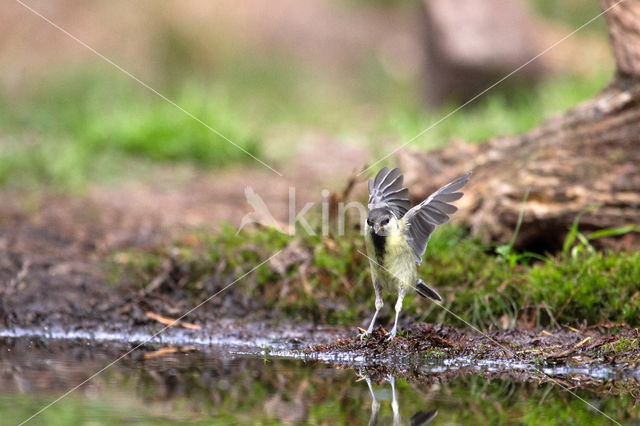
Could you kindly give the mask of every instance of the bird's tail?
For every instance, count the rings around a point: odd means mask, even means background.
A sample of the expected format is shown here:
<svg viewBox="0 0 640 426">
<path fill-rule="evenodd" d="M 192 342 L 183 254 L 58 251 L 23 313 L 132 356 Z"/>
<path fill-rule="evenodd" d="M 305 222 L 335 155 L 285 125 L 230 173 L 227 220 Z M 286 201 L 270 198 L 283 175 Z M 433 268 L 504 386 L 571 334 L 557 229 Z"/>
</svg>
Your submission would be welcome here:
<svg viewBox="0 0 640 426">
<path fill-rule="evenodd" d="M 438 414 L 438 410 L 433 410 L 428 412 L 420 411 L 414 414 L 410 419 L 410 426 L 423 426 L 428 424 L 432 422 Z"/>
<path fill-rule="evenodd" d="M 427 285 L 425 282 L 418 278 L 416 285 L 416 291 L 420 296 L 434 300 L 440 302 L 443 300 L 436 290 Z"/>
</svg>

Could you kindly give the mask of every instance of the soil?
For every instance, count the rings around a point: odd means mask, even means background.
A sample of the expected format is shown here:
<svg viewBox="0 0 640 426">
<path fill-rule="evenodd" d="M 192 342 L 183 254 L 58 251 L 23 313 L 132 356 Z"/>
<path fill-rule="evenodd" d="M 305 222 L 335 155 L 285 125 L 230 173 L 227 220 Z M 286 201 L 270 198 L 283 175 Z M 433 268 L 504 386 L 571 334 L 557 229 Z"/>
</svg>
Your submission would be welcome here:
<svg viewBox="0 0 640 426">
<path fill-rule="evenodd" d="M 321 135 L 308 135 L 309 143 L 295 149 L 292 160 L 283 164 L 268 160 L 283 176 L 279 176 L 267 168 L 254 164 L 210 171 L 186 169 L 180 170 L 176 165 L 169 170 L 160 168 L 147 174 L 137 181 L 114 186 L 95 186 L 90 189 L 88 198 L 97 205 L 121 212 L 129 217 L 155 219 L 155 225 L 173 230 L 200 227 L 215 228 L 224 222 L 235 226 L 240 225 L 242 217 L 251 210 L 246 200 L 245 189 L 250 188 L 263 199 L 270 212 L 277 221 L 286 223 L 289 219 L 290 193 L 293 188 L 296 213 L 300 211 L 306 203 L 322 201 L 322 191 L 327 190 L 331 192 L 341 191 L 349 178 L 358 172 L 367 159 L 366 151 L 362 147 L 345 145 Z M 364 199 L 366 193 L 365 176 L 357 189 Z"/>
<path fill-rule="evenodd" d="M 38 206 L 29 210 L 15 204 L 5 204 L 0 210 L 0 279 L 4 284 L 0 289 L 0 323 L 4 326 L 57 325 L 78 324 L 87 327 L 101 323 L 117 321 L 121 323 L 121 318 L 115 307 L 121 305 L 124 298 L 124 290 L 108 284 L 108 274 L 103 261 L 115 250 L 127 247 L 148 247 L 156 244 L 165 237 L 155 229 L 151 220 L 142 221 L 133 219 L 113 209 L 106 209 L 87 200 L 48 196 L 41 199 Z"/>
<path fill-rule="evenodd" d="M 487 379 L 507 379 L 520 383 L 531 383 L 538 387 L 541 383 L 552 383 L 566 390 L 587 389 L 593 393 L 616 395 L 630 393 L 635 396 L 639 393 L 637 367 L 640 360 L 640 351 L 637 346 L 639 331 L 619 328 L 615 333 L 604 331 L 607 327 L 566 330 L 510 330 L 489 332 L 485 334 L 439 325 L 419 323 L 408 327 L 402 335 L 388 342 L 385 329 L 379 327 L 368 338 L 362 340 L 356 335 L 327 344 L 313 346 L 306 349 L 306 353 L 329 362 L 336 368 L 350 368 L 380 384 L 390 377 L 403 378 L 410 382 L 428 386 L 449 382 L 465 374 L 480 374 Z M 621 338 L 635 343 L 632 348 L 614 349 Z"/>
<path fill-rule="evenodd" d="M 403 333 L 392 340 L 387 340 L 386 330 L 379 326 L 370 336 L 363 338 L 355 336 L 324 345 L 318 345 L 308 348 L 308 353 L 338 354 L 344 353 L 369 359 L 402 358 L 419 357 L 429 359 L 445 359 L 464 358 L 478 360 L 505 361 L 521 365 L 579 365 L 583 367 L 604 364 L 633 368 L 640 362 L 640 349 L 636 341 L 640 335 L 640 330 L 611 325 L 604 325 L 580 329 L 566 328 L 555 330 L 526 330 L 518 329 L 483 332 L 458 329 L 444 325 L 418 323 L 408 326 Z M 623 347 L 615 344 L 621 342 L 630 342 Z"/>
<path fill-rule="evenodd" d="M 198 303 L 176 289 L 154 288 L 154 283 L 136 283 L 135 289 L 114 285 L 112 278 L 114 263 L 109 261 L 115 252 L 133 249 L 154 252 L 170 247 L 173 241 L 201 228 L 214 229 L 224 222 L 236 227 L 249 210 L 243 190 L 249 185 L 262 198 L 276 220 L 286 223 L 289 213 L 289 187 L 296 187 L 296 205 L 298 210 L 307 203 L 319 201 L 323 187 L 337 192 L 348 178 L 366 160 L 363 149 L 341 145 L 328 140 L 322 140 L 301 149 L 293 161 L 281 168 L 287 178 L 282 178 L 267 169 L 238 167 L 216 172 L 198 171 L 184 178 L 172 168 L 155 170 L 140 181 L 111 186 L 93 185 L 85 194 L 63 195 L 29 195 L 4 191 L 2 199 L 9 200 L 0 207 L 0 282 L 5 283 L 0 289 L 0 326 L 65 326 L 88 327 L 107 324 L 143 325 L 154 323 L 145 315 L 147 311 L 179 316 Z M 189 316 L 192 321 L 214 322 L 218 318 L 212 310 L 202 309 Z M 206 289 L 213 293 L 226 285 L 225 277 L 217 277 Z M 255 308 L 234 300 L 238 318 Z M 166 269 L 167 274 L 179 274 L 180 265 L 170 264 Z"/>
</svg>

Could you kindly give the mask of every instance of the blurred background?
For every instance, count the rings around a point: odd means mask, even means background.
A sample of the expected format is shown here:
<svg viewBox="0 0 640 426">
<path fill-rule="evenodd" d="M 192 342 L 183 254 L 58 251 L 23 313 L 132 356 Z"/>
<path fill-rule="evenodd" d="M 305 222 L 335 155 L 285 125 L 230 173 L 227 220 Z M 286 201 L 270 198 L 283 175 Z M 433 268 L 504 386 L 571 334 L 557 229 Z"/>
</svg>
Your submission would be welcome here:
<svg viewBox="0 0 640 426">
<path fill-rule="evenodd" d="M 599 13 L 600 7 L 594 0 L 547 0 L 471 2 L 474 7 L 453 7 L 446 1 L 373 0 L 290 0 L 125 2 L 119 0 L 108 2 L 54 0 L 31 4 L 37 11 L 252 154 L 286 175 L 283 179 L 15 1 L 6 3 L 0 16 L 0 185 L 15 198 L 45 193 L 82 195 L 102 204 L 159 216 L 164 223 L 212 224 L 239 220 L 237 209 L 244 205 L 243 187 L 250 184 L 263 196 L 284 204 L 288 186 L 295 182 L 301 198 L 318 199 L 320 186 L 338 184 L 349 174 L 418 135 L 421 131 Z M 597 93 L 611 77 L 613 66 L 603 21 L 599 19 L 411 143 L 414 148 L 440 147 L 453 139 L 479 142 L 497 135 L 523 132 L 547 117 Z"/>
</svg>

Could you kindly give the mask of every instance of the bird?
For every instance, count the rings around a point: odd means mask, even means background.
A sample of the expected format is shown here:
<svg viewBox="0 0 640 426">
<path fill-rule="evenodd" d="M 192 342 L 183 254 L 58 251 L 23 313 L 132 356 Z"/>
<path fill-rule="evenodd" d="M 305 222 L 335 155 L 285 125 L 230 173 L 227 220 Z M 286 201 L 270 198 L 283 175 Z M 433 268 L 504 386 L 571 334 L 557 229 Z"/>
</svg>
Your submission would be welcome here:
<svg viewBox="0 0 640 426">
<path fill-rule="evenodd" d="M 395 318 L 393 328 L 388 334 L 388 341 L 396 337 L 398 321 L 404 298 L 409 290 L 415 290 L 420 296 L 439 302 L 443 301 L 441 295 L 417 276 L 417 267 L 421 262 L 429 239 L 436 227 L 449 221 L 451 216 L 458 209 L 450 203 L 460 199 L 464 194 L 459 191 L 469 180 L 472 173 L 467 173 L 440 188 L 423 201 L 412 207 L 407 188 L 403 186 L 403 176 L 398 168 L 390 170 L 384 166 L 368 184 L 369 195 L 367 220 L 365 226 L 365 244 L 370 265 L 371 277 L 375 294 L 375 312 L 368 329 L 361 334 L 362 339 L 372 333 L 379 313 L 384 305 L 382 293 L 396 291 Z"/>
<path fill-rule="evenodd" d="M 385 378 L 391 385 L 391 405 L 393 416 L 393 426 L 407 424 L 411 426 L 423 426 L 429 424 L 438 416 L 438 410 L 422 411 L 416 412 L 410 419 L 408 423 L 404 422 L 400 414 L 399 405 L 399 399 L 396 390 L 395 376 L 389 375 Z M 371 377 L 365 372 L 358 372 L 359 380 L 366 380 L 371 396 L 372 401 L 369 425 L 378 425 L 380 418 L 379 420 L 380 403 L 373 388 Z M 388 424 L 389 422 L 379 422 L 384 424 Z"/>
</svg>

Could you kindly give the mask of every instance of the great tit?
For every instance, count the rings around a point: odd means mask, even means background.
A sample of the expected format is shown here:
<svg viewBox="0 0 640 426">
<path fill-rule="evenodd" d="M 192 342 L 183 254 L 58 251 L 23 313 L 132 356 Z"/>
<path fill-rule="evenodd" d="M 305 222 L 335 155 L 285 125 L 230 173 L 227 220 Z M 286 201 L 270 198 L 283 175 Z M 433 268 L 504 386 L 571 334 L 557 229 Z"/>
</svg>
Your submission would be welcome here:
<svg viewBox="0 0 640 426">
<path fill-rule="evenodd" d="M 449 221 L 449 216 L 458 209 L 450 203 L 461 198 L 464 194 L 458 191 L 470 180 L 470 173 L 465 174 L 439 189 L 422 202 L 411 208 L 408 191 L 403 185 L 403 177 L 398 168 L 389 171 L 385 166 L 369 183 L 368 215 L 365 228 L 365 241 L 371 268 L 371 276 L 375 293 L 375 313 L 367 330 L 362 337 L 372 333 L 378 315 L 383 306 L 382 291 L 397 291 L 398 297 L 395 306 L 395 318 L 394 325 L 388 336 L 389 340 L 396 336 L 398 320 L 404 298 L 408 291 L 414 289 L 420 296 L 437 301 L 443 301 L 437 291 L 418 278 L 417 267 L 426 249 L 430 236 L 437 226 Z"/>
</svg>

